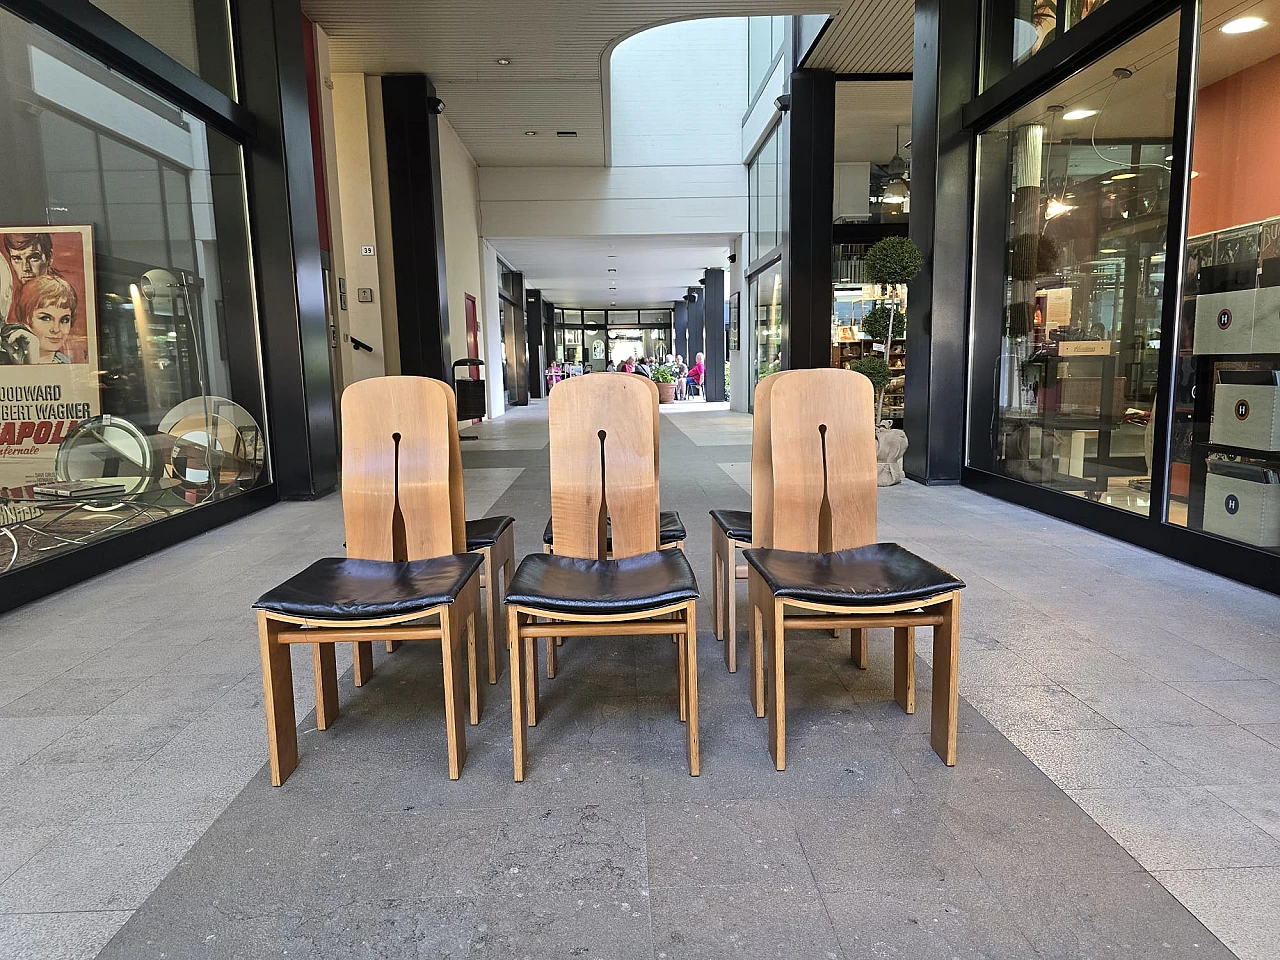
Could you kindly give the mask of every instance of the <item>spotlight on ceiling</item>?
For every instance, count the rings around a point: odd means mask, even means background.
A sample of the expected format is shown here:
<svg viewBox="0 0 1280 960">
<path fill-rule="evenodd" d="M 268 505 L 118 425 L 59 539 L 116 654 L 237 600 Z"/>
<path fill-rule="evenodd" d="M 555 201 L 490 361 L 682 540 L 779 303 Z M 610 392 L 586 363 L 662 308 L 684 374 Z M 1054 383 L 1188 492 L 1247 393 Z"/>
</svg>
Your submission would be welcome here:
<svg viewBox="0 0 1280 960">
<path fill-rule="evenodd" d="M 503 66 L 507 66 L 511 65 L 512 60 L 505 58 L 498 58 L 496 61 L 497 64 Z"/>
<path fill-rule="evenodd" d="M 1068 121 L 1076 121 L 1090 118 L 1096 115 L 1099 111 L 1085 108 L 1079 108 L 1067 112 L 1062 115 L 1062 119 Z"/>
<path fill-rule="evenodd" d="M 537 131 L 531 130 L 523 132 L 526 137 L 534 137 L 538 135 L 537 132 Z"/>
<path fill-rule="evenodd" d="M 1255 16 L 1245 16 L 1228 21 L 1220 28 L 1223 33 L 1230 34 L 1239 34 L 1252 32 L 1262 29 L 1268 25 L 1267 21 Z"/>
</svg>

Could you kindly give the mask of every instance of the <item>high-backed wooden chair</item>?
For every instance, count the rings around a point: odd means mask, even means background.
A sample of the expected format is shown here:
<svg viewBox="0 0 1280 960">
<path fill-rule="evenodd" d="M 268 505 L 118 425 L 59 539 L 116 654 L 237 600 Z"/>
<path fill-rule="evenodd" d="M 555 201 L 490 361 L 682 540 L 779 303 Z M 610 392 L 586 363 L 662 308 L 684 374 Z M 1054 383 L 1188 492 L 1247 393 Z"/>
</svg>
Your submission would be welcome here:
<svg viewBox="0 0 1280 960">
<path fill-rule="evenodd" d="M 465 552 L 460 455 L 457 448 L 456 407 L 452 391 L 444 382 L 412 377 L 388 377 L 362 381 L 348 387 L 342 397 L 343 465 L 343 505 L 349 557 L 322 559 L 257 600 L 271 776 L 275 786 L 283 783 L 298 764 L 297 736 L 289 644 L 312 644 L 318 729 L 327 729 L 338 717 L 337 676 L 333 644 L 353 641 L 357 668 L 375 641 L 432 640 L 441 643 L 444 665 L 444 702 L 450 779 L 458 779 L 466 754 L 463 702 L 463 644 L 469 662 L 471 722 L 479 722 L 479 703 L 474 662 L 482 556 Z"/>
<path fill-rule="evenodd" d="M 751 611 L 751 694 L 758 716 L 769 715 L 769 749 L 779 770 L 785 769 L 785 637 L 791 629 L 852 630 L 854 657 L 865 662 L 866 629 L 892 626 L 895 638 L 894 673 L 895 698 L 908 714 L 915 710 L 914 627 L 933 626 L 934 650 L 931 743 L 948 766 L 956 762 L 959 649 L 959 603 L 963 581 L 894 543 L 876 543 L 877 486 L 872 386 L 863 375 L 837 368 L 781 372 L 762 381 L 756 395 L 754 416 L 768 418 L 769 429 L 756 436 L 771 467 L 767 476 L 753 473 L 752 492 L 754 547 L 746 551 Z M 767 661 L 767 703 L 763 692 Z"/>
<path fill-rule="evenodd" d="M 549 399 L 552 520 L 556 554 L 532 554 L 522 561 L 509 586 L 507 635 L 511 678 L 514 772 L 517 782 L 525 777 L 526 727 L 537 723 L 538 699 L 537 638 L 658 635 L 675 637 L 678 645 L 679 715 L 687 724 L 687 751 L 691 776 L 699 773 L 696 614 L 697 582 L 683 550 L 659 550 L 658 392 L 651 380 L 633 374 L 569 379 L 556 386 Z M 548 642 L 548 656 L 554 657 L 555 644 Z"/>
</svg>

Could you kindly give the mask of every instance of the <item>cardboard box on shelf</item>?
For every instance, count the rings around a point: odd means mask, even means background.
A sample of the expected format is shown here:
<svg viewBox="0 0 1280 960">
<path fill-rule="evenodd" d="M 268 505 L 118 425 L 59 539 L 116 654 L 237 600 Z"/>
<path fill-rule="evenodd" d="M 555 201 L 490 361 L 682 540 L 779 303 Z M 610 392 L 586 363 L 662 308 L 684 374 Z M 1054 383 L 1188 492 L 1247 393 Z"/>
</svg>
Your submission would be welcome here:
<svg viewBox="0 0 1280 960">
<path fill-rule="evenodd" d="M 1222 537 L 1262 547 L 1273 548 L 1280 547 L 1280 483 L 1264 483 L 1211 473 L 1206 477 L 1205 490 L 1204 530 Z"/>
<path fill-rule="evenodd" d="M 1254 384 L 1221 382 L 1215 386 L 1213 418 L 1209 442 L 1260 451 L 1280 451 L 1280 386 L 1269 384 Z"/>
</svg>

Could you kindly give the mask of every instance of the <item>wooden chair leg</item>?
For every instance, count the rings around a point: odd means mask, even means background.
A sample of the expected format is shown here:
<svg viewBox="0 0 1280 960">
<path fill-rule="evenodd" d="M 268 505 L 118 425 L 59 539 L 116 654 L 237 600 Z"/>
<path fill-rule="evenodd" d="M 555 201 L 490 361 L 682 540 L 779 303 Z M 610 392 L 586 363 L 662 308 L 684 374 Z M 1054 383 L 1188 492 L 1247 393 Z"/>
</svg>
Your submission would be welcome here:
<svg viewBox="0 0 1280 960">
<path fill-rule="evenodd" d="M 894 685 L 895 699 L 907 715 L 915 713 L 915 627 L 894 627 Z"/>
<path fill-rule="evenodd" d="M 514 608 L 507 608 L 507 641 L 511 695 L 514 781 L 522 783 L 525 773 L 527 736 L 523 688 L 525 669 L 523 654 L 524 646 L 519 636 L 520 612 Z"/>
<path fill-rule="evenodd" d="M 546 647 L 546 673 L 548 679 L 555 679 L 558 672 L 558 645 L 555 641 L 561 638 L 547 638 Z"/>
<path fill-rule="evenodd" d="M 399 647 L 402 641 L 396 640 L 388 640 L 385 644 L 386 653 L 394 653 Z"/>
<path fill-rule="evenodd" d="M 724 640 L 721 600 L 721 557 L 718 540 L 718 531 L 713 523 L 712 584 L 713 618 L 713 634 L 719 642 Z"/>
<path fill-rule="evenodd" d="M 764 717 L 766 712 L 764 673 L 764 635 L 767 627 L 771 635 L 772 629 L 769 623 L 772 616 L 773 602 L 760 576 L 753 570 L 748 574 L 749 606 L 751 617 L 749 640 L 750 698 L 757 717 Z"/>
<path fill-rule="evenodd" d="M 353 642 L 353 675 L 355 686 L 360 687 L 364 685 L 373 677 L 374 667 L 372 642 Z"/>
<path fill-rule="evenodd" d="M 453 781 L 459 779 L 466 757 L 465 723 L 463 717 L 463 645 L 463 617 L 457 612 L 459 606 L 456 602 L 441 613 L 443 680 L 449 776 Z"/>
<path fill-rule="evenodd" d="M 479 725 L 482 706 L 478 673 L 478 649 L 477 610 L 474 606 L 468 611 L 465 622 L 467 653 L 468 685 L 470 721 L 472 725 Z"/>
<path fill-rule="evenodd" d="M 960 649 L 960 595 L 957 590 L 941 607 L 944 623 L 934 628 L 934 652 L 932 692 L 931 743 L 935 751 L 948 766 L 954 766 L 957 758 L 958 705 L 959 701 L 958 684 Z"/>
<path fill-rule="evenodd" d="M 680 722 L 684 723 L 688 721 L 687 696 L 688 650 L 687 633 L 681 633 L 672 635 L 677 644 L 678 704 Z"/>
<path fill-rule="evenodd" d="M 770 753 L 779 772 L 785 769 L 786 757 L 785 740 L 786 736 L 785 715 L 785 698 L 784 615 L 781 602 L 774 599 L 772 621 L 769 626 L 768 663 L 768 708 Z"/>
<path fill-rule="evenodd" d="M 528 726 L 536 726 L 539 712 L 538 679 L 539 669 L 536 640 L 532 638 L 523 638 L 523 646 L 525 685 L 525 712 Z M 534 622 L 534 618 L 530 616 L 530 623 Z"/>
<path fill-rule="evenodd" d="M 687 629 L 682 646 L 684 650 L 684 663 L 686 675 L 683 685 L 687 719 L 686 724 L 687 752 L 690 775 L 697 777 L 700 773 L 698 671 L 696 636 L 697 625 L 695 604 L 691 603 L 686 607 L 685 620 Z"/>
<path fill-rule="evenodd" d="M 264 610 L 258 613 L 269 758 L 272 783 L 276 786 L 282 785 L 298 764 L 298 749 L 290 650 L 278 640 L 280 624 L 268 618 Z"/>
<path fill-rule="evenodd" d="M 863 670 L 868 669 L 868 630 L 854 628 L 847 631 L 850 642 L 850 656 L 857 668 Z"/>
<path fill-rule="evenodd" d="M 496 623 L 502 605 L 496 587 L 499 580 L 499 573 L 494 567 L 494 556 L 492 548 L 485 548 L 481 551 L 483 559 L 482 568 L 486 579 L 484 584 L 487 643 L 487 661 L 488 683 L 493 684 L 497 682 L 496 631 Z"/>
<path fill-rule="evenodd" d="M 732 541 L 726 540 L 726 553 L 723 561 L 724 571 L 724 596 L 726 628 L 725 642 L 728 646 L 725 653 L 728 672 L 736 673 L 737 664 L 736 655 L 736 637 L 737 559 L 737 548 Z"/>
<path fill-rule="evenodd" d="M 339 714 L 336 663 L 336 646 L 331 643 L 312 643 L 317 725 L 318 730 L 325 730 L 335 722 Z"/>
</svg>

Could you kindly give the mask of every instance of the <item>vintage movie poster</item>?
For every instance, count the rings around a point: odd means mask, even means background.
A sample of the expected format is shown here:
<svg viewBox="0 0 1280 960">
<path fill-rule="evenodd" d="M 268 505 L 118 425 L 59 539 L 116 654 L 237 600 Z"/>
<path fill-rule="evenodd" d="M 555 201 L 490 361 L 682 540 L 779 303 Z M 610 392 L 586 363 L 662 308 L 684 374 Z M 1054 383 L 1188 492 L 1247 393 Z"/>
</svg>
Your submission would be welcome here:
<svg viewBox="0 0 1280 960">
<path fill-rule="evenodd" d="M 0 401 L 0 495 L 31 496 L 31 486 L 54 479 L 57 447 L 78 422 L 100 414 L 97 302 L 94 279 L 92 226 L 0 226 Z"/>
</svg>

